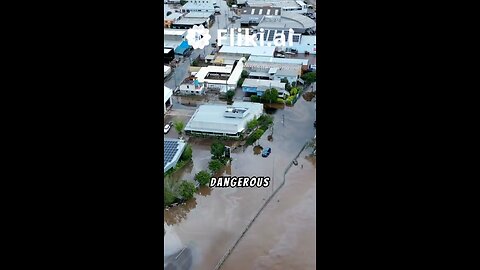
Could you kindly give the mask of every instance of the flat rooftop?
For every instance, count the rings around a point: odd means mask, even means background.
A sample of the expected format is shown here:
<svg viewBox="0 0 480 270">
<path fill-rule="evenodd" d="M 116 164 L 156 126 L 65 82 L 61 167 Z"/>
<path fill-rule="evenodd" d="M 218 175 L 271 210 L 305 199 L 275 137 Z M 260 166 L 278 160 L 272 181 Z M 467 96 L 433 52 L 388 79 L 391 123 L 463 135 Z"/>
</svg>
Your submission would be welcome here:
<svg viewBox="0 0 480 270">
<path fill-rule="evenodd" d="M 275 7 L 246 7 L 241 10 L 241 15 L 257 15 L 276 16 L 280 16 L 281 14 L 281 8 Z"/>
<path fill-rule="evenodd" d="M 178 21 L 173 23 L 175 25 L 199 25 L 204 23 L 208 20 L 205 18 L 183 18 L 179 20 Z"/>
<path fill-rule="evenodd" d="M 245 102 L 235 102 L 231 105 L 215 104 L 209 105 L 211 104 L 200 105 L 187 124 L 185 128 L 186 131 L 209 132 L 235 134 L 244 130 L 247 122 L 251 120 L 255 117 L 259 117 L 263 112 L 263 104 L 259 103 Z M 232 107 L 239 108 L 243 108 L 247 110 L 246 115 L 242 118 L 237 118 L 225 117 L 224 115 L 227 109 Z"/>
<path fill-rule="evenodd" d="M 241 54 L 245 54 L 261 56 L 272 56 L 274 55 L 275 47 L 258 47 L 260 46 L 254 47 L 236 47 L 223 45 L 219 52 L 220 53 Z"/>
<path fill-rule="evenodd" d="M 165 28 L 164 31 L 164 36 L 182 36 L 186 34 L 187 32 L 187 30 L 183 29 L 173 29 Z"/>
<path fill-rule="evenodd" d="M 269 88 L 275 88 L 278 90 L 285 90 L 285 85 L 287 84 L 277 81 L 267 80 L 257 79 L 253 79 L 248 78 L 246 79 L 245 79 L 243 85 L 242 83 L 242 87 L 250 87 Z"/>
<path fill-rule="evenodd" d="M 288 64 L 293 64 L 308 65 L 309 61 L 308 59 L 288 58 L 278 58 L 272 57 L 256 56 L 252 56 L 254 55 L 250 56 L 248 61 L 251 62 L 260 62 L 269 63 Z"/>
<path fill-rule="evenodd" d="M 184 15 L 186 16 L 184 17 L 189 18 L 208 18 L 215 13 L 211 12 L 190 12 Z"/>
</svg>

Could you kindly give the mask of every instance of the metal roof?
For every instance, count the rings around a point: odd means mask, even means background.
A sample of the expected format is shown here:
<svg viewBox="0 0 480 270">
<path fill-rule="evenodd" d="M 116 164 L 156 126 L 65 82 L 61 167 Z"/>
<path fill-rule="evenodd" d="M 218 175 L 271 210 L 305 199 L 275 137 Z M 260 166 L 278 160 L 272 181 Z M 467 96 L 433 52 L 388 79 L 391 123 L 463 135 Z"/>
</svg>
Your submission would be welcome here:
<svg viewBox="0 0 480 270">
<path fill-rule="evenodd" d="M 244 130 L 247 122 L 251 120 L 255 117 L 259 117 L 263 112 L 263 104 L 248 102 L 234 102 L 234 104 L 228 106 L 221 104 L 211 104 L 200 105 L 187 124 L 185 128 L 186 131 L 209 132 L 235 134 Z M 248 109 L 245 117 L 241 118 L 230 118 L 223 116 L 227 107 L 240 107 Z"/>
</svg>

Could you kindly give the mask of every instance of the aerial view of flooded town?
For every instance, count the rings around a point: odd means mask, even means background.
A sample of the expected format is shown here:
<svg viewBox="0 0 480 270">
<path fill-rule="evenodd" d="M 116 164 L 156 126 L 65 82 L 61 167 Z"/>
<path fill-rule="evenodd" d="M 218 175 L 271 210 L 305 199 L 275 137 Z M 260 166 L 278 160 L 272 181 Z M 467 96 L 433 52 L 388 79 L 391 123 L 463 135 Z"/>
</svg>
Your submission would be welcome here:
<svg viewBox="0 0 480 270">
<path fill-rule="evenodd" d="M 317 91 L 316 60 L 316 0 L 164 0 L 164 260 L 164 269 L 214 270 L 219 269 L 316 269 L 316 95 Z"/>
</svg>

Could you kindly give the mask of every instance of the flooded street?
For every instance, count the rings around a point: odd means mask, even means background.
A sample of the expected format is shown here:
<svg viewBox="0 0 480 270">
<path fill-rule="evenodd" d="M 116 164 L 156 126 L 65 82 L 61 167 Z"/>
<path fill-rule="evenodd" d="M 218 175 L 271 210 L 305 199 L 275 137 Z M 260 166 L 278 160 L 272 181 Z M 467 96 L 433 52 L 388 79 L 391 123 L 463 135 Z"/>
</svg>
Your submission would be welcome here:
<svg viewBox="0 0 480 270">
<path fill-rule="evenodd" d="M 247 176 L 268 176 L 273 179 L 269 188 L 214 188 L 202 187 L 191 201 L 164 211 L 166 232 L 165 239 L 165 252 L 173 253 L 180 246 L 190 246 L 193 254 L 193 269 L 212 270 L 225 253 L 232 245 L 255 215 L 263 203 L 283 179 L 283 174 L 287 166 L 307 141 L 313 138 L 315 131 L 313 124 L 315 117 L 314 103 L 300 98 L 294 106 L 268 110 L 274 115 L 274 126 L 263 135 L 258 144 L 263 147 L 272 147 L 272 154 L 264 159 L 252 145 L 232 151 L 233 162 L 224 170 L 224 175 Z M 315 245 L 311 246 L 309 242 L 314 241 L 315 229 L 315 170 L 314 172 L 315 160 L 307 161 L 301 158 L 304 152 L 298 160 L 300 165 L 292 167 L 287 177 L 300 180 L 304 179 L 306 183 L 291 185 L 290 179 L 277 196 L 281 201 L 272 200 L 251 228 L 227 262 L 232 268 L 225 266 L 221 269 L 255 269 L 251 267 L 262 269 L 310 269 L 307 259 L 303 265 L 290 259 L 290 263 L 294 263 L 300 267 L 286 268 L 275 268 L 277 263 L 283 261 L 284 252 L 301 251 L 305 256 L 313 252 L 314 259 Z M 198 171 L 207 169 L 210 158 L 210 149 L 211 139 L 189 138 L 193 151 L 193 162 L 173 175 L 178 179 L 191 180 Z M 232 266 L 243 256 L 253 257 L 248 263 L 257 263 L 257 265 Z M 244 245 L 256 245 L 260 242 L 264 243 L 253 251 L 241 256 L 235 254 L 246 252 Z M 256 242 L 251 240 L 251 231 L 255 234 L 264 234 Z M 308 236 L 297 234 L 298 230 L 310 232 Z M 269 220 L 275 223 L 258 227 L 258 224 L 267 222 Z M 294 193 L 289 196 L 282 193 L 287 189 Z M 277 208 L 277 204 L 283 207 L 271 210 L 272 205 Z M 275 257 L 275 265 L 268 263 Z M 256 259 L 260 256 L 268 256 L 263 259 Z M 272 218 L 272 212 L 279 217 Z M 273 132 L 272 140 L 267 139 Z M 303 216 L 308 212 L 312 216 Z M 288 199 L 281 196 L 293 197 Z M 300 164 L 304 165 L 302 170 Z"/>
<path fill-rule="evenodd" d="M 252 269 L 278 270 L 295 269 L 316 269 L 316 179 L 315 175 L 316 159 L 311 155 L 311 148 L 304 150 L 298 159 L 298 166 L 292 166 L 286 177 L 286 183 L 264 210 L 226 261 L 221 269 L 235 270 Z"/>
</svg>

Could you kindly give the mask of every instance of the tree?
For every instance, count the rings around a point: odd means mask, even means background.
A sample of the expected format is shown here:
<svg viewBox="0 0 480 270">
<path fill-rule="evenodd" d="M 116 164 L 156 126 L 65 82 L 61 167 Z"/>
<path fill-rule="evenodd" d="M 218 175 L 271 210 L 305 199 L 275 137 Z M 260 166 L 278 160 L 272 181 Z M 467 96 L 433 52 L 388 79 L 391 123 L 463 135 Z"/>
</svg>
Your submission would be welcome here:
<svg viewBox="0 0 480 270">
<path fill-rule="evenodd" d="M 203 186 L 209 183 L 211 178 L 211 174 L 207 171 L 203 170 L 196 174 L 194 179 L 199 182 L 201 186 Z"/>
<path fill-rule="evenodd" d="M 195 184 L 191 182 L 183 180 L 179 187 L 179 191 L 182 198 L 182 199 L 187 200 L 191 199 L 194 195 L 196 190 Z"/>
<path fill-rule="evenodd" d="M 187 144 L 181 156 L 181 160 L 190 160 L 192 157 L 192 152 L 193 152 L 191 147 L 190 144 Z"/>
<path fill-rule="evenodd" d="M 253 119 L 248 122 L 247 123 L 247 128 L 248 130 L 252 130 L 256 127 L 257 127 L 259 122 L 258 121 L 255 117 L 254 119 Z"/>
<path fill-rule="evenodd" d="M 174 126 L 177 132 L 181 135 L 183 130 L 185 126 L 185 125 L 182 121 L 178 120 L 174 122 Z"/>
<path fill-rule="evenodd" d="M 297 87 L 293 87 L 292 89 L 291 87 L 290 93 L 293 97 L 294 96 L 298 94 L 299 90 Z"/>
<path fill-rule="evenodd" d="M 181 183 L 179 181 L 175 181 L 174 179 L 169 176 L 165 176 L 167 177 L 164 177 L 164 205 L 167 206 L 175 202 L 180 196 L 179 187 Z"/>
<path fill-rule="evenodd" d="M 263 135 L 264 131 L 263 129 L 257 129 L 252 135 L 252 140 L 253 142 L 257 142 L 261 137 Z"/>
<path fill-rule="evenodd" d="M 302 77 L 302 79 L 306 82 L 310 84 L 311 83 L 315 82 L 316 80 L 316 71 L 312 71 L 314 72 L 309 72 L 304 74 Z"/>
<path fill-rule="evenodd" d="M 243 70 L 241 74 L 241 78 L 247 78 L 249 73 L 247 72 L 249 71 Z"/>
<path fill-rule="evenodd" d="M 166 16 L 168 16 L 172 14 L 171 10 L 170 12 L 169 10 L 166 14 Z"/>
<path fill-rule="evenodd" d="M 276 102 L 278 98 L 278 91 L 276 89 L 272 88 L 270 89 L 268 89 L 263 93 L 262 98 L 264 101 L 269 103 Z"/>
<path fill-rule="evenodd" d="M 237 86 L 240 87 L 242 86 L 245 79 L 246 78 L 240 78 L 237 83 Z"/>
<path fill-rule="evenodd" d="M 183 6 L 184 5 L 189 1 L 185 0 L 180 0 L 180 4 Z"/>
<path fill-rule="evenodd" d="M 215 157 L 213 158 L 217 159 L 221 158 L 224 154 L 225 149 L 225 145 L 222 143 L 218 141 L 215 141 L 211 146 L 211 154 Z"/>
<path fill-rule="evenodd" d="M 209 164 L 208 168 L 214 173 L 218 172 L 222 167 L 223 165 L 218 159 L 214 159 L 210 161 Z"/>
<path fill-rule="evenodd" d="M 235 94 L 236 93 L 232 90 L 228 90 L 226 94 L 226 97 L 228 101 L 232 101 Z"/>
</svg>

